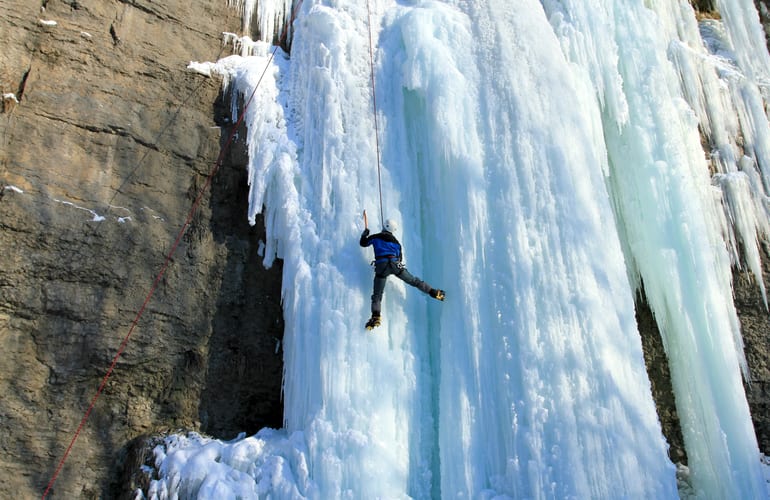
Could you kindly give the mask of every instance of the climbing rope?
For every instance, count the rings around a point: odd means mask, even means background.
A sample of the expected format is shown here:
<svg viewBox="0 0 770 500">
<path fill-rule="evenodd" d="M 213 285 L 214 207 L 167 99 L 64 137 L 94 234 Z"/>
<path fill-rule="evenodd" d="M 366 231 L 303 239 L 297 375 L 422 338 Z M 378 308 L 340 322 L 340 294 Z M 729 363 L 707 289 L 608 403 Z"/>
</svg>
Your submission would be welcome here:
<svg viewBox="0 0 770 500">
<path fill-rule="evenodd" d="M 194 201 L 185 221 L 180 230 L 143 303 L 139 309 L 110 366 L 101 382 L 57 467 L 42 496 L 43 500 L 48 496 L 64 465 L 75 443 L 83 429 L 98 400 L 115 368 L 116 364 L 126 348 L 132 334 L 168 268 L 182 238 L 190 224 L 212 182 L 214 176 L 220 168 L 227 152 L 240 126 L 262 80 L 270 66 L 279 47 L 284 43 L 288 29 L 288 20 L 279 41 L 275 46 L 269 57 L 264 69 L 243 108 L 205 182 Z M 302 2 L 299 0 L 289 19 L 294 20 L 294 15 Z"/>
<path fill-rule="evenodd" d="M 379 135 L 378 118 L 376 98 L 376 92 L 374 72 L 374 65 L 373 44 L 371 24 L 371 13 L 369 4 L 369 0 L 367 0 L 367 7 L 369 42 L 370 70 L 372 93 L 373 110 L 374 118 L 377 162 L 377 171 L 379 195 L 380 217 L 381 224 L 384 224 L 383 205 L 381 174 L 380 147 L 379 142 Z"/>
</svg>

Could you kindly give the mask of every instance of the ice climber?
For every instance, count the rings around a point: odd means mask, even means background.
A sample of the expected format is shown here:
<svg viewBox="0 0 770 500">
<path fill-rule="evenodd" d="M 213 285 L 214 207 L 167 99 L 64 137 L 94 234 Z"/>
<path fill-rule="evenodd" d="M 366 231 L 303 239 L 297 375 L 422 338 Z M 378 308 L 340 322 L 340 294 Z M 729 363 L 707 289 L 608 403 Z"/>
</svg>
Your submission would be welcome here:
<svg viewBox="0 0 770 500">
<path fill-rule="evenodd" d="M 371 235 L 367 225 L 360 238 L 361 247 L 373 246 L 375 258 L 374 263 L 374 277 L 371 310 L 372 315 L 364 327 L 369 330 L 380 325 L 381 317 L 381 305 L 383 293 L 388 276 L 394 275 L 410 285 L 419 289 L 437 300 L 443 301 L 445 297 L 445 292 L 439 289 L 435 289 L 420 279 L 412 275 L 406 268 L 402 262 L 402 249 L 400 243 L 393 234 L 397 229 L 396 223 L 389 218 L 384 224 L 382 232 Z M 364 219 L 366 225 L 366 216 L 364 212 Z"/>
</svg>

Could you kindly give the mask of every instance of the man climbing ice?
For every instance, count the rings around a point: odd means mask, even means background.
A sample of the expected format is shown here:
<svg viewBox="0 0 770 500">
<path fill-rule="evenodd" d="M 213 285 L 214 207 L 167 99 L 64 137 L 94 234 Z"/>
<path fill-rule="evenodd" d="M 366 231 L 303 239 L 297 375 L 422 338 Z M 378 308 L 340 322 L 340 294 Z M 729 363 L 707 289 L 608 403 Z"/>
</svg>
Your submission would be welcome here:
<svg viewBox="0 0 770 500">
<path fill-rule="evenodd" d="M 412 275 L 402 263 L 402 249 L 400 243 L 393 234 L 397 229 L 396 223 L 390 219 L 385 220 L 383 231 L 369 236 L 369 230 L 365 210 L 364 213 L 365 228 L 360 239 L 361 247 L 373 246 L 375 255 L 374 266 L 375 275 L 374 277 L 371 307 L 372 316 L 365 325 L 366 329 L 370 330 L 380 325 L 381 317 L 381 304 L 383 293 L 388 276 L 394 275 L 406 283 L 419 289 L 437 300 L 443 301 L 445 297 L 445 292 L 439 289 L 435 289 L 420 279 Z"/>
</svg>

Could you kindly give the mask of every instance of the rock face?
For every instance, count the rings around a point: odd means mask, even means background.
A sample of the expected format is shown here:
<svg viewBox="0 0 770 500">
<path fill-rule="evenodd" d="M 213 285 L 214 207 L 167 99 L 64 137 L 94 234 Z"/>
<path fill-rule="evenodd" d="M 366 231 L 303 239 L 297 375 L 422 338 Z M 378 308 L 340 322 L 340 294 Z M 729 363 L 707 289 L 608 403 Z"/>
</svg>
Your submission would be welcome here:
<svg viewBox="0 0 770 500">
<path fill-rule="evenodd" d="M 750 380 L 744 383 L 760 450 L 766 455 L 770 455 L 770 314 L 764 305 L 759 288 L 747 273 L 734 272 L 735 303 L 739 316 L 743 335 L 745 355 L 750 374 Z M 770 256 L 766 252 L 763 256 L 763 276 L 766 289 L 770 289 Z"/>
<path fill-rule="evenodd" d="M 766 40 L 768 41 L 768 45 L 770 46 L 770 0 L 754 0 L 755 5 L 759 14 L 760 20 L 764 28 Z"/>
<path fill-rule="evenodd" d="M 186 71 L 189 61 L 213 61 L 224 55 L 221 31 L 239 32 L 240 15 L 223 0 L 196 2 L 169 0 L 45 0 L 38 2 L 0 0 L 0 91 L 4 96 L 0 117 L 0 299 L 0 471 L 0 498 L 35 498 L 43 493 L 123 340 L 127 334 L 213 166 L 229 130 L 216 124 L 223 111 L 220 82 Z M 247 226 L 244 156 L 236 147 L 218 171 L 169 264 L 54 485 L 53 498 L 117 497 L 121 486 L 115 484 L 127 444 L 136 437 L 164 429 L 198 429 L 222 438 L 282 425 L 280 390 L 282 372 L 280 288 L 280 265 L 264 270 L 257 252 L 263 230 Z"/>
<path fill-rule="evenodd" d="M 124 478 L 142 457 L 135 444 L 165 430 L 194 429 L 228 440 L 240 432 L 252 433 L 264 426 L 281 427 L 282 323 L 280 304 L 280 263 L 265 271 L 258 252 L 264 229 L 247 225 L 244 145 L 231 149 L 202 199 L 161 280 L 153 285 L 229 134 L 219 82 L 185 71 L 189 61 L 213 61 L 226 54 L 221 42 L 221 31 L 239 32 L 240 16 L 223 0 L 196 2 L 173 0 L 45 0 L 39 2 L 0 0 L 0 139 L 0 389 L 0 498 L 29 498 L 43 494 L 126 335 L 132 334 L 54 485 L 53 498 L 116 498 L 131 490 Z M 770 454 L 768 438 L 770 387 L 768 359 L 770 324 L 755 285 L 736 274 L 736 300 L 746 334 L 747 353 L 753 377 L 749 397 L 762 450 Z M 665 354 L 655 340 L 654 320 L 640 316 L 654 389 L 674 460 L 684 460 L 672 397 L 666 394 Z M 145 310 L 132 330 L 138 310 Z"/>
</svg>

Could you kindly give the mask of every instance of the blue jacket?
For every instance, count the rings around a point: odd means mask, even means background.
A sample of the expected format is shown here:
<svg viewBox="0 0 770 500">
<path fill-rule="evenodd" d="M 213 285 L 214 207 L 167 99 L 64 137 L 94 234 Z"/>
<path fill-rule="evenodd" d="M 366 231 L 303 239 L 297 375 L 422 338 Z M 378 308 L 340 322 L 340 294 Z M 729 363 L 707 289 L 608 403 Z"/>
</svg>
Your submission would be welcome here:
<svg viewBox="0 0 770 500">
<path fill-rule="evenodd" d="M 360 239 L 360 246 L 365 247 L 372 245 L 374 248 L 375 262 L 379 262 L 389 260 L 401 261 L 402 253 L 401 246 L 399 242 L 392 233 L 385 230 L 379 233 L 369 236 L 369 230 L 365 228 Z"/>
</svg>

